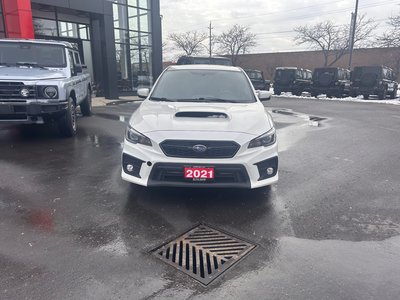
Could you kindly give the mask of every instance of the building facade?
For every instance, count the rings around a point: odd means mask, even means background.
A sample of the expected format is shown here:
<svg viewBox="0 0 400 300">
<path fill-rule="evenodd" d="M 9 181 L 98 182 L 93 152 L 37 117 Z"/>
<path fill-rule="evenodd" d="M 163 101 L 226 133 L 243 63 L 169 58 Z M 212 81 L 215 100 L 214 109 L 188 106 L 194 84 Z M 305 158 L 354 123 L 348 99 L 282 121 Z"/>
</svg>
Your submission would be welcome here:
<svg viewBox="0 0 400 300">
<path fill-rule="evenodd" d="M 134 95 L 139 87 L 151 86 L 162 70 L 162 48 L 161 21 L 159 0 L 0 0 L 0 38 L 32 38 L 68 41 L 77 45 L 83 60 L 92 76 L 97 95 L 111 99 L 115 99 L 122 95 Z"/>
</svg>

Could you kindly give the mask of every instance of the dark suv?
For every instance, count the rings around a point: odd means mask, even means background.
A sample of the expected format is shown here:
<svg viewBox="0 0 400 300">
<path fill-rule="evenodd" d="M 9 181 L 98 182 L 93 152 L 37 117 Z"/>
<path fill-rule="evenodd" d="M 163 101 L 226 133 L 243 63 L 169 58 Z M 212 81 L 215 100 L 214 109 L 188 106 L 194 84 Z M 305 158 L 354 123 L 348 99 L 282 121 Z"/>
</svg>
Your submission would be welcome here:
<svg viewBox="0 0 400 300">
<path fill-rule="evenodd" d="M 313 79 L 310 92 L 311 92 L 311 96 L 316 97 L 321 94 L 326 94 L 328 98 L 334 97 L 341 98 L 350 95 L 351 86 L 350 75 L 350 70 L 341 68 L 327 67 L 321 68 L 316 68 L 313 73 Z"/>
<path fill-rule="evenodd" d="M 368 99 L 370 95 L 378 95 L 379 99 L 385 99 L 388 94 L 392 100 L 397 97 L 398 83 L 395 81 L 396 77 L 392 69 L 384 66 L 360 66 L 354 68 L 352 75 L 352 92 L 353 96 L 363 95 L 364 99 Z"/>
<path fill-rule="evenodd" d="M 276 69 L 274 79 L 274 93 L 279 96 L 283 92 L 290 92 L 295 95 L 300 96 L 304 92 L 309 91 L 311 84 L 312 76 L 312 72 L 309 70 L 300 68 L 292 67 L 280 67 Z"/>
<path fill-rule="evenodd" d="M 253 70 L 247 69 L 245 71 L 251 81 L 253 85 L 254 89 L 259 90 L 269 90 L 270 88 L 270 81 L 266 80 L 265 79 L 262 71 L 257 70 Z"/>
</svg>

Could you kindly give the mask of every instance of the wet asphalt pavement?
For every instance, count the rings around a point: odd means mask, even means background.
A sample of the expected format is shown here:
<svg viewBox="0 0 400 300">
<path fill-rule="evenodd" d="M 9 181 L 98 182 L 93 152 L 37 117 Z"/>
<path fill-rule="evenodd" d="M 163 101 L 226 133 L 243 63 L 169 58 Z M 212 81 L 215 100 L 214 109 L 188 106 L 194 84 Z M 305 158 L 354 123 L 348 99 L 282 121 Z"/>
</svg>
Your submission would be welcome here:
<svg viewBox="0 0 400 300">
<path fill-rule="evenodd" d="M 244 299 L 399 299 L 400 288 L 400 106 L 389 105 L 275 98 L 267 104 L 276 122 L 280 147 L 280 181 L 267 194 L 238 190 L 154 189 L 135 188 L 120 179 L 120 159 L 125 123 L 138 104 L 132 103 L 96 108 L 94 117 L 78 119 L 79 133 L 75 139 L 61 139 L 51 127 L 0 126 L 0 299 Z M 176 237 L 199 223 L 208 224 L 258 244 L 256 250 L 208 286 L 204 286 L 151 255 L 151 250 Z"/>
</svg>

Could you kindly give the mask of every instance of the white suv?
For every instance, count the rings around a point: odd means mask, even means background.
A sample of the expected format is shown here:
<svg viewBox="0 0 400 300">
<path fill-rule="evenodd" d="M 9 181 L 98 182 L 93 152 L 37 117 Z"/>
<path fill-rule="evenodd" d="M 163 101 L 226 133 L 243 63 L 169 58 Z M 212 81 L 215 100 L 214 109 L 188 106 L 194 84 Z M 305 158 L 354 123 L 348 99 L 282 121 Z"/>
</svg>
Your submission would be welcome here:
<svg viewBox="0 0 400 300">
<path fill-rule="evenodd" d="M 63 136 L 70 137 L 76 135 L 77 125 L 76 107 L 79 106 L 84 117 L 91 115 L 92 104 L 91 91 L 91 79 L 89 73 L 85 72 L 84 67 L 81 62 L 78 50 L 72 44 L 65 42 L 38 40 L 28 40 L 0 39 L 0 124 L 8 123 L 15 124 L 41 124 L 51 121 L 56 121 Z"/>
<path fill-rule="evenodd" d="M 146 98 L 131 117 L 125 138 L 122 159 L 122 179 L 142 186 L 217 187 L 257 188 L 274 184 L 278 179 L 278 150 L 274 125 L 271 117 L 265 110 L 260 100 L 268 100 L 272 94 L 266 91 L 255 92 L 248 77 L 242 69 L 235 67 L 204 65 L 189 65 L 185 66 L 172 66 L 166 69 L 160 77 L 151 92 L 147 89 L 138 90 L 139 97 Z"/>
</svg>

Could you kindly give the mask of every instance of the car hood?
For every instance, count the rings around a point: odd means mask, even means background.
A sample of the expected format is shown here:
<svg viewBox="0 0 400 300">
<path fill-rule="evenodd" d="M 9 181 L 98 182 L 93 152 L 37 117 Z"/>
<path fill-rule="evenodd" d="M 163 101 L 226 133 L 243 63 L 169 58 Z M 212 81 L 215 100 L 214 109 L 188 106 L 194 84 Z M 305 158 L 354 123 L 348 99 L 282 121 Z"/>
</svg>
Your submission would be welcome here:
<svg viewBox="0 0 400 300">
<path fill-rule="evenodd" d="M 19 67 L 8 67 L 0 66 L 0 80 L 40 80 L 59 79 L 67 77 L 60 71 L 48 69 L 35 68 Z"/>
<path fill-rule="evenodd" d="M 187 102 L 183 103 L 171 102 L 156 102 L 145 100 L 132 116 L 130 123 L 131 127 L 144 134 L 154 132 L 169 131 L 210 132 L 229 132 L 242 133 L 254 136 L 258 136 L 268 131 L 274 126 L 271 118 L 265 110 L 264 106 L 259 102 L 245 104 L 223 103 L 193 103 Z"/>
</svg>

